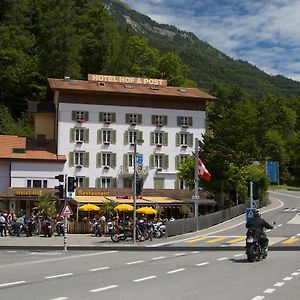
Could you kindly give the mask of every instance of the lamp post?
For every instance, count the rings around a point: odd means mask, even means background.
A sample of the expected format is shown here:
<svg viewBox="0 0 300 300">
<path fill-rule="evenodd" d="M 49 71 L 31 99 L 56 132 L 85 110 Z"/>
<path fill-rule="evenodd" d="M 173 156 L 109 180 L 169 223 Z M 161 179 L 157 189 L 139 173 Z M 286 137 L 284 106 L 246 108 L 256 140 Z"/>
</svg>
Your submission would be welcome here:
<svg viewBox="0 0 300 300">
<path fill-rule="evenodd" d="M 133 165 L 134 169 L 133 180 L 133 201 L 134 205 L 133 216 L 133 243 L 135 243 L 136 239 L 136 181 L 137 177 L 136 170 L 137 150 L 137 144 L 141 144 L 145 141 L 141 139 L 135 139 L 134 144 L 134 150 Z"/>
</svg>

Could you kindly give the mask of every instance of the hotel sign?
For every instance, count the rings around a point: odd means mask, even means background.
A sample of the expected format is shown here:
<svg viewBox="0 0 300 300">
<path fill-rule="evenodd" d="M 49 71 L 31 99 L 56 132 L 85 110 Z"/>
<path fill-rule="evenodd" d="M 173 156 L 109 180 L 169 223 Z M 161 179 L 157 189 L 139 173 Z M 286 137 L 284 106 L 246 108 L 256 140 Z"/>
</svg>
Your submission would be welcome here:
<svg viewBox="0 0 300 300">
<path fill-rule="evenodd" d="M 120 76 L 106 75 L 88 74 L 88 79 L 89 81 L 108 82 L 112 83 L 133 84 L 150 85 L 157 86 L 167 86 L 167 80 L 151 78 L 132 77 Z"/>
<path fill-rule="evenodd" d="M 15 192 L 15 196 L 39 196 L 43 195 L 43 192 L 40 190 L 16 190 Z"/>
</svg>

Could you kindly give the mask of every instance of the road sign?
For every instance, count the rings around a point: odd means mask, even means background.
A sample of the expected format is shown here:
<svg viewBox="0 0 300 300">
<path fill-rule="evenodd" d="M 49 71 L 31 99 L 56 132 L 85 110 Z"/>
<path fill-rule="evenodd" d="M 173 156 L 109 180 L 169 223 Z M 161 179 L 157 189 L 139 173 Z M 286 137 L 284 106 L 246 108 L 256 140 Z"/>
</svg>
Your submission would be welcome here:
<svg viewBox="0 0 300 300">
<path fill-rule="evenodd" d="M 73 215 L 73 214 L 72 210 L 68 204 L 66 204 L 63 209 L 61 213 L 62 216 L 68 216 Z"/>
<path fill-rule="evenodd" d="M 256 209 L 257 208 L 246 208 L 246 222 L 248 222 L 253 216 Z"/>
<path fill-rule="evenodd" d="M 279 184 L 279 162 L 275 161 L 267 161 L 266 164 L 266 168 L 267 176 L 270 181 L 270 182 Z"/>
<path fill-rule="evenodd" d="M 143 164 L 143 156 L 139 154 L 137 154 L 136 158 L 136 162 L 141 165 Z"/>
</svg>

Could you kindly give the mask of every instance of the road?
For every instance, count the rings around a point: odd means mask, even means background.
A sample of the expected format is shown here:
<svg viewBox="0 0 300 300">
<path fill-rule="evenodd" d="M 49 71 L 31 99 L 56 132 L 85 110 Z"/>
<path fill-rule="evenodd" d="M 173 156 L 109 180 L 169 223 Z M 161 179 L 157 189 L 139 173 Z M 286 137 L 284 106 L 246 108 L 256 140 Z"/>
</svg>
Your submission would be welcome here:
<svg viewBox="0 0 300 300">
<path fill-rule="evenodd" d="M 13 251 L 1 251 L 0 256 L 0 299 L 60 300 L 69 299 L 153 299 L 167 299 L 248 300 L 265 300 L 299 299 L 300 289 L 300 258 L 297 251 L 285 251 L 283 242 L 288 241 L 292 238 L 296 240 L 286 245 L 297 245 L 300 230 L 295 218 L 299 213 L 294 208 L 300 207 L 300 193 L 272 191 L 273 205 L 264 210 L 263 217 L 271 222 L 276 221 L 276 229 L 269 232 L 270 240 L 283 245 L 283 251 L 270 251 L 267 259 L 257 263 L 248 263 L 243 248 L 238 251 L 230 251 L 230 245 L 224 243 L 228 239 L 232 239 L 245 233 L 245 229 L 241 219 L 237 218 L 235 226 L 230 222 L 207 230 L 208 235 L 202 234 L 202 241 L 197 233 L 172 240 L 170 247 L 183 244 L 203 245 L 206 240 L 215 239 L 213 243 L 219 245 L 219 251 L 197 251 L 187 248 L 181 251 L 152 249 L 148 251 L 119 251 L 77 252 L 47 251 L 33 252 L 17 250 Z M 225 236 L 225 240 L 216 239 Z M 199 239 L 191 243 L 186 241 Z"/>
</svg>

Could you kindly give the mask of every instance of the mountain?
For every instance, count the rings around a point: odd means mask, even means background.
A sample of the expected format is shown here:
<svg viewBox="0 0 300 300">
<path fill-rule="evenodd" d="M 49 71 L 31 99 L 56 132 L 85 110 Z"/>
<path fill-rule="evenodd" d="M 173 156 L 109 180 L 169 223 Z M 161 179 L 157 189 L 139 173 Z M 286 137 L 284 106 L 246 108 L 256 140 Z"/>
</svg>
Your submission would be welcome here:
<svg viewBox="0 0 300 300">
<path fill-rule="evenodd" d="M 300 95 L 300 83 L 279 75 L 273 77 L 245 61 L 233 59 L 208 44 L 198 39 L 193 33 L 180 30 L 173 26 L 165 24 L 160 24 L 154 21 L 150 18 L 132 9 L 120 0 L 103 0 L 104 5 L 109 12 L 117 21 L 121 31 L 129 30 L 147 38 L 150 46 L 158 49 L 161 53 L 174 52 L 178 54 L 181 58 L 183 63 L 187 64 L 190 68 L 190 73 L 189 78 L 197 83 L 200 88 L 209 90 L 216 81 L 227 86 L 238 86 L 242 88 L 252 95 L 259 97 L 265 94 L 270 93 L 279 96 L 285 96 Z"/>
</svg>

